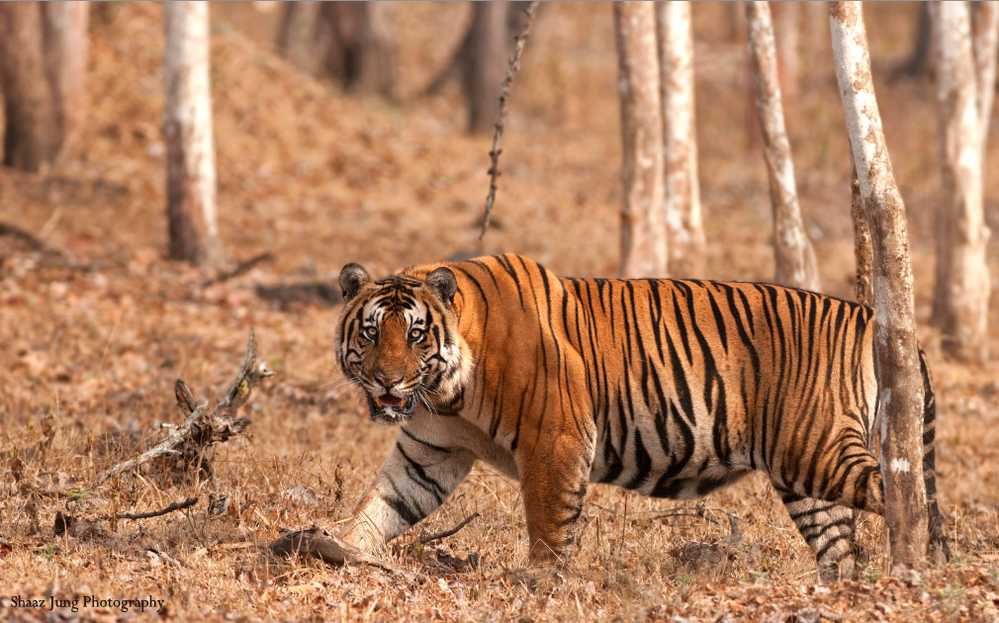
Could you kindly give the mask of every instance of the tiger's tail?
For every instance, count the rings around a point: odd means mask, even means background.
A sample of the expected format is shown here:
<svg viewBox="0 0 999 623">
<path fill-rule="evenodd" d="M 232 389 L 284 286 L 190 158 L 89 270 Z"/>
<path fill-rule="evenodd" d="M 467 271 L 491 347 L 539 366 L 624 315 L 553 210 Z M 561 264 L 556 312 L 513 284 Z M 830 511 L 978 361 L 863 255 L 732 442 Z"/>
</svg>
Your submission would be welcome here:
<svg viewBox="0 0 999 623">
<path fill-rule="evenodd" d="M 947 540 L 943 532 L 942 519 L 937 500 L 935 464 L 935 431 L 936 405 L 931 376 L 924 351 L 919 349 L 920 366 L 924 384 L 923 445 L 923 471 L 927 498 L 929 521 L 929 545 L 930 555 L 938 558 L 942 556 L 945 561 L 950 559 L 951 554 Z"/>
</svg>

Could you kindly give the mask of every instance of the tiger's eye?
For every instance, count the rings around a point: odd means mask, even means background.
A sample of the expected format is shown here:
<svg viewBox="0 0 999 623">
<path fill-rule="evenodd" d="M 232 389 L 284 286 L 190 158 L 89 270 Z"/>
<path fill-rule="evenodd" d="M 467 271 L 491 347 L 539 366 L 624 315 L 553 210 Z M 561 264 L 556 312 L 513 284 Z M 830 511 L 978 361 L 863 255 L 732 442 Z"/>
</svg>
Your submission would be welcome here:
<svg viewBox="0 0 999 623">
<path fill-rule="evenodd" d="M 369 326 L 364 329 L 364 336 L 373 341 L 377 336 L 377 332 L 378 334 L 377 328 L 373 327 L 374 326 Z"/>
<path fill-rule="evenodd" d="M 409 337 L 411 342 L 416 343 L 421 342 L 423 338 L 425 333 L 422 329 L 412 329 L 409 333 Z"/>
</svg>

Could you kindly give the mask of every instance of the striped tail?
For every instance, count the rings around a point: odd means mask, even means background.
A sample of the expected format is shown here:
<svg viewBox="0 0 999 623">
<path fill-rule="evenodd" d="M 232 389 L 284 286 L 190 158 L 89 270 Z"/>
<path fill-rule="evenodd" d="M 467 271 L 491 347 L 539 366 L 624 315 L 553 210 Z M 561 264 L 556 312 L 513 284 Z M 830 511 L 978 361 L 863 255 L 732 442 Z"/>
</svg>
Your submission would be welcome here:
<svg viewBox="0 0 999 623">
<path fill-rule="evenodd" d="M 951 553 L 945 536 L 943 532 L 942 519 L 937 500 L 935 464 L 935 451 L 934 447 L 936 407 L 931 377 L 924 352 L 920 349 L 919 353 L 921 370 L 924 382 L 923 455 L 923 468 L 928 507 L 929 523 L 929 552 L 932 558 L 950 560 Z"/>
</svg>

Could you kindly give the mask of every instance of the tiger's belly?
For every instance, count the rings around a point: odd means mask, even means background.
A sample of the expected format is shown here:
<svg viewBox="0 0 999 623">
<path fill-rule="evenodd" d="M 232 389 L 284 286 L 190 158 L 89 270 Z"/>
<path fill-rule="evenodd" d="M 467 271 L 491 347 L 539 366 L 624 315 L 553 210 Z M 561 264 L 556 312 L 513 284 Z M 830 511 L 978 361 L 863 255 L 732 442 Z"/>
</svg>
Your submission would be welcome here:
<svg viewBox="0 0 999 623">
<path fill-rule="evenodd" d="M 608 426 L 599 435 L 590 480 L 594 482 L 613 484 L 652 497 L 675 499 L 691 499 L 701 497 L 720 487 L 732 483 L 752 471 L 748 448 L 733 447 L 724 457 L 717 452 L 711 427 L 701 424 L 677 430 L 656 422 L 655 416 L 648 413 L 638 413 L 629 427 L 621 414 L 610 414 L 618 426 Z"/>
</svg>

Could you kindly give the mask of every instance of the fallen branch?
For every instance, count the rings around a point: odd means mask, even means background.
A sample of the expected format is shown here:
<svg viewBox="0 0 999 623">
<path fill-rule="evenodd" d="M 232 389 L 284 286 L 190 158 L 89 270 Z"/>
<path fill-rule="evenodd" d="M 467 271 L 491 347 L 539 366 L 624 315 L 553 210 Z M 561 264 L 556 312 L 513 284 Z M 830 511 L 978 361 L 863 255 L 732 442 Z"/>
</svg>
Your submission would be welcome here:
<svg viewBox="0 0 999 623">
<path fill-rule="evenodd" d="M 273 261 L 274 257 L 270 252 L 264 252 L 239 263 L 233 268 L 229 270 L 220 272 L 214 277 L 205 280 L 200 284 L 205 287 L 226 281 L 244 274 L 260 263 Z"/>
<path fill-rule="evenodd" d="M 28 245 L 32 251 L 57 258 L 67 267 L 73 269 L 87 270 L 90 266 L 78 264 L 69 253 L 61 249 L 49 245 L 39 238 L 30 232 L 17 226 L 8 223 L 0 222 L 0 236 L 9 236 L 17 239 Z"/>
<path fill-rule="evenodd" d="M 268 550 L 274 554 L 283 556 L 300 555 L 309 555 L 332 565 L 341 566 L 347 563 L 361 564 L 376 567 L 411 580 L 413 575 L 377 557 L 362 551 L 317 526 L 311 528 L 287 533 L 274 541 L 268 546 Z"/>
<path fill-rule="evenodd" d="M 257 362 L 255 335 L 251 329 L 245 358 L 234 383 L 211 412 L 207 402 L 196 405 L 190 390 L 182 380 L 178 380 L 175 386 L 175 393 L 179 406 L 188 416 L 184 424 L 170 432 L 159 444 L 135 458 L 119 464 L 99 474 L 95 479 L 98 485 L 111 478 L 130 471 L 149 461 L 162 456 L 200 456 L 207 447 L 224 441 L 243 432 L 250 423 L 249 419 L 232 417 L 247 400 L 252 390 L 261 380 L 274 374 L 266 365 L 265 361 Z"/>
<path fill-rule="evenodd" d="M 506 106 L 515 73 L 520 69 L 520 58 L 529 35 L 530 28 L 539 3 L 538 0 L 533 0 L 525 11 L 526 15 L 522 32 L 517 37 L 514 51 L 510 58 L 506 74 L 501 86 L 499 111 L 491 150 L 489 154 L 491 158 L 491 167 L 488 172 L 490 176 L 490 183 L 486 201 L 479 240 L 483 239 L 488 228 L 497 190 L 497 180 L 500 174 L 498 163 L 501 152 L 500 145 L 503 129 L 503 123 L 506 113 Z"/>
<path fill-rule="evenodd" d="M 113 515 L 103 515 L 98 518 L 108 520 L 113 519 L 123 519 L 134 520 L 151 518 L 161 516 L 175 511 L 184 509 L 193 506 L 198 502 L 198 498 L 194 497 L 190 497 L 182 502 L 174 502 L 162 509 L 155 511 L 140 513 L 120 513 Z"/>
<path fill-rule="evenodd" d="M 423 545 L 452 536 L 462 529 L 473 520 L 481 516 L 478 512 L 467 517 L 454 527 L 448 530 L 420 537 L 417 542 Z"/>
</svg>

